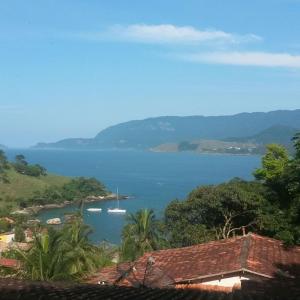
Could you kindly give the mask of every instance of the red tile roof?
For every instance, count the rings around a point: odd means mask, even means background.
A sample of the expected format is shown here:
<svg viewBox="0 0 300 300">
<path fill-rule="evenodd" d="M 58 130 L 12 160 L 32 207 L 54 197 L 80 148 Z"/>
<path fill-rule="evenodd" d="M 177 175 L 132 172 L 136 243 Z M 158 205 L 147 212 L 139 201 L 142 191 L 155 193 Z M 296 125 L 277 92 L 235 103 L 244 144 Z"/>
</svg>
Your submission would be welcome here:
<svg viewBox="0 0 300 300">
<path fill-rule="evenodd" d="M 38 299 L 53 299 L 76 300 L 88 299 L 91 300 L 126 300 L 152 300 L 156 299 L 169 300 L 222 300 L 280 300 L 299 300 L 300 292 L 299 285 L 290 286 L 280 285 L 269 287 L 265 285 L 258 285 L 249 281 L 244 281 L 251 290 L 236 290 L 231 293 L 226 292 L 215 292 L 206 290 L 176 289 L 138 288 L 119 286 L 105 286 L 90 284 L 81 284 L 62 282 L 29 281 L 9 279 L 0 279 L 0 299 L 6 300 L 27 299 L 25 300 Z"/>
<path fill-rule="evenodd" d="M 0 266 L 4 267 L 13 268 L 19 268 L 20 266 L 20 261 L 15 259 L 4 258 L 0 258 Z"/>
<path fill-rule="evenodd" d="M 131 266 L 133 266 L 133 263 L 123 263 L 116 265 L 102 268 L 100 274 L 95 274 L 92 278 L 91 276 L 88 280 L 89 283 L 97 284 L 101 284 L 103 282 L 111 283 L 112 284 L 116 281 L 120 280 L 127 275 L 126 272 L 131 270 Z"/>
<path fill-rule="evenodd" d="M 110 284 L 130 285 L 134 286 L 143 285 L 154 286 L 159 287 L 171 285 L 178 283 L 190 282 L 221 275 L 242 272 L 246 272 L 258 275 L 267 278 L 273 278 L 280 271 L 289 265 L 300 265 L 300 247 L 286 248 L 282 242 L 274 239 L 253 234 L 249 234 L 245 236 L 222 240 L 181 248 L 156 251 L 147 253 L 136 261 L 131 265 L 123 265 L 106 268 L 99 272 L 92 282 L 104 281 Z M 150 256 L 153 264 L 149 264 Z"/>
</svg>

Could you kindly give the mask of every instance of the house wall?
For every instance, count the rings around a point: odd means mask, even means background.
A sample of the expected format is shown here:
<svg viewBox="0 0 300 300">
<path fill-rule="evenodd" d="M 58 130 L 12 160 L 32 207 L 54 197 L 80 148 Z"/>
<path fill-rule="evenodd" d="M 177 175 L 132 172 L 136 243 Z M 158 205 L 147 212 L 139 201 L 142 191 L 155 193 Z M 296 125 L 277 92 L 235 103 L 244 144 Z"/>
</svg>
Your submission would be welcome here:
<svg viewBox="0 0 300 300">
<path fill-rule="evenodd" d="M 212 291 L 226 292 L 228 293 L 235 289 L 240 289 L 241 287 L 241 281 L 244 280 L 250 280 L 252 276 L 244 276 L 234 275 L 234 276 L 219 278 L 221 279 L 217 279 L 206 281 L 202 281 L 197 283 L 183 284 L 178 284 L 174 287 L 180 289 L 194 289 Z"/>
<path fill-rule="evenodd" d="M 0 241 L 5 243 L 9 243 L 13 241 L 14 237 L 14 233 L 10 234 L 1 234 L 0 237 Z"/>
<path fill-rule="evenodd" d="M 228 287 L 232 287 L 236 285 L 240 285 L 241 284 L 241 280 L 250 280 L 250 278 L 245 276 L 231 276 L 233 277 L 221 278 L 220 280 L 204 281 L 201 283 L 207 285 L 221 286 Z"/>
</svg>

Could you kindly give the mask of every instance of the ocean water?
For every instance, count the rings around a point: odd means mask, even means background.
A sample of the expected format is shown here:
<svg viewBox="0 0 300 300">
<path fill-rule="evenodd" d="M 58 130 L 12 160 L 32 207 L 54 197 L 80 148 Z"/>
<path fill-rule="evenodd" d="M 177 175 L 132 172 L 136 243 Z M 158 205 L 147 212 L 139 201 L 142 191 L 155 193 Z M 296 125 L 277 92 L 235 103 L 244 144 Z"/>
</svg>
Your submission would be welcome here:
<svg viewBox="0 0 300 300">
<path fill-rule="evenodd" d="M 132 213 L 142 208 L 152 208 L 158 217 L 162 216 L 165 208 L 170 201 L 176 198 L 184 199 L 191 190 L 200 185 L 221 183 L 235 177 L 240 177 L 244 179 L 251 179 L 253 170 L 260 165 L 260 156 L 219 155 L 184 153 L 159 153 L 136 151 L 79 151 L 15 149 L 6 151 L 10 159 L 20 153 L 24 154 L 28 161 L 32 163 L 38 163 L 46 167 L 49 172 L 70 176 L 84 176 L 95 177 L 104 183 L 110 191 L 115 192 L 118 187 L 120 194 L 129 195 L 130 199 L 120 201 L 120 207 L 126 209 L 128 213 Z M 85 209 L 89 207 L 99 207 L 103 209 L 101 213 L 84 212 L 84 218 L 86 223 L 92 226 L 93 230 L 90 239 L 97 244 L 104 240 L 119 244 L 122 229 L 127 217 L 123 215 L 107 215 L 107 208 L 116 206 L 116 201 L 104 201 L 102 202 L 85 204 Z M 59 209 L 46 210 L 40 213 L 38 217 L 43 221 L 55 217 L 63 217 L 64 213 L 74 210 L 74 205 Z"/>
</svg>

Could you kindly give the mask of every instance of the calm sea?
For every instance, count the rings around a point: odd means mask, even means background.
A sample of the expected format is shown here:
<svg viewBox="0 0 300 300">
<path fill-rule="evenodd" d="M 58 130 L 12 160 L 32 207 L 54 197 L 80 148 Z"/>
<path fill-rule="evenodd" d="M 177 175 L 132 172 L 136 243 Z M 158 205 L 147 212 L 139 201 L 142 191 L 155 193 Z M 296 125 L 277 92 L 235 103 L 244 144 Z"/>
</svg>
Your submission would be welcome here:
<svg viewBox="0 0 300 300">
<path fill-rule="evenodd" d="M 220 183 L 235 177 L 240 177 L 246 179 L 252 179 L 252 172 L 260 163 L 260 156 L 211 155 L 187 153 L 158 153 L 134 151 L 88 151 L 24 150 L 14 150 L 6 151 L 10 159 L 20 153 L 24 154 L 29 162 L 38 163 L 46 167 L 50 172 L 70 176 L 84 176 L 95 177 L 103 182 L 109 190 L 115 192 L 118 186 L 120 193 L 131 196 L 132 198 L 120 201 L 120 207 L 132 212 L 142 208 L 152 208 L 158 217 L 162 216 L 164 209 L 170 201 L 176 198 L 184 199 L 191 190 L 199 185 Z M 90 238 L 93 242 L 98 243 L 104 240 L 114 243 L 119 243 L 121 231 L 125 221 L 125 216 L 107 214 L 107 208 L 116 206 L 116 202 L 106 201 L 96 203 L 86 204 L 86 208 L 91 207 L 102 207 L 102 213 L 92 213 L 85 211 L 84 219 L 87 224 L 91 225 L 94 231 Z M 75 206 L 50 210 L 40 213 L 39 218 L 44 221 L 49 218 L 58 217 L 63 217 L 64 213 L 74 210 Z"/>
</svg>

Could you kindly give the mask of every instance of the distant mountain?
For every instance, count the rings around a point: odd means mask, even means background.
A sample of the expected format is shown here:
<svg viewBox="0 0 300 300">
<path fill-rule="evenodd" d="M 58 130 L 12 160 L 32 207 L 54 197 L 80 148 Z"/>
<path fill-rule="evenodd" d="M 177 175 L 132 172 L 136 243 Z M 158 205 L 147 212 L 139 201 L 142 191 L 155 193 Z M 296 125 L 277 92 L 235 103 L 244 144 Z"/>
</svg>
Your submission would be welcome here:
<svg viewBox="0 0 300 300">
<path fill-rule="evenodd" d="M 292 147 L 293 144 L 291 140 L 294 135 L 298 132 L 300 131 L 300 129 L 296 129 L 296 128 L 283 125 L 274 125 L 262 131 L 255 135 L 250 136 L 241 138 L 229 138 L 225 140 L 231 142 L 232 141 L 244 143 L 251 143 L 264 145 L 272 143 L 282 144 L 291 150 L 293 146 Z"/>
<path fill-rule="evenodd" d="M 53 143 L 38 143 L 38 144 L 33 147 L 35 148 L 48 148 L 67 149 L 72 149 L 89 148 L 91 145 L 93 141 L 93 139 L 77 138 L 71 138 L 67 139 L 61 140 L 60 141 Z"/>
<path fill-rule="evenodd" d="M 95 138 L 87 139 L 67 139 L 54 143 L 39 143 L 35 148 L 85 149 L 103 149 L 107 148 L 126 149 L 149 149 L 165 143 L 178 143 L 182 141 L 191 141 L 199 139 L 214 140 L 223 140 L 229 137 L 241 138 L 254 136 L 271 127 L 279 125 L 294 128 L 300 128 L 300 109 L 291 111 L 285 110 L 268 112 L 244 113 L 228 116 L 191 116 L 183 117 L 169 116 L 152 118 L 141 120 L 130 121 L 112 126 L 100 132 Z"/>
<path fill-rule="evenodd" d="M 5 145 L 1 144 L 0 145 L 0 149 L 7 149 L 7 147 Z"/>
<path fill-rule="evenodd" d="M 220 153 L 243 154 L 260 154 L 265 152 L 265 145 L 272 143 L 282 144 L 292 152 L 293 146 L 292 137 L 300 130 L 288 126 L 280 125 L 275 125 L 266 129 L 255 135 L 237 138 L 228 138 L 221 140 L 203 140 L 184 141 L 177 143 L 165 143 L 152 148 L 149 150 L 156 152 L 175 152 L 190 151 L 202 153 Z"/>
</svg>

